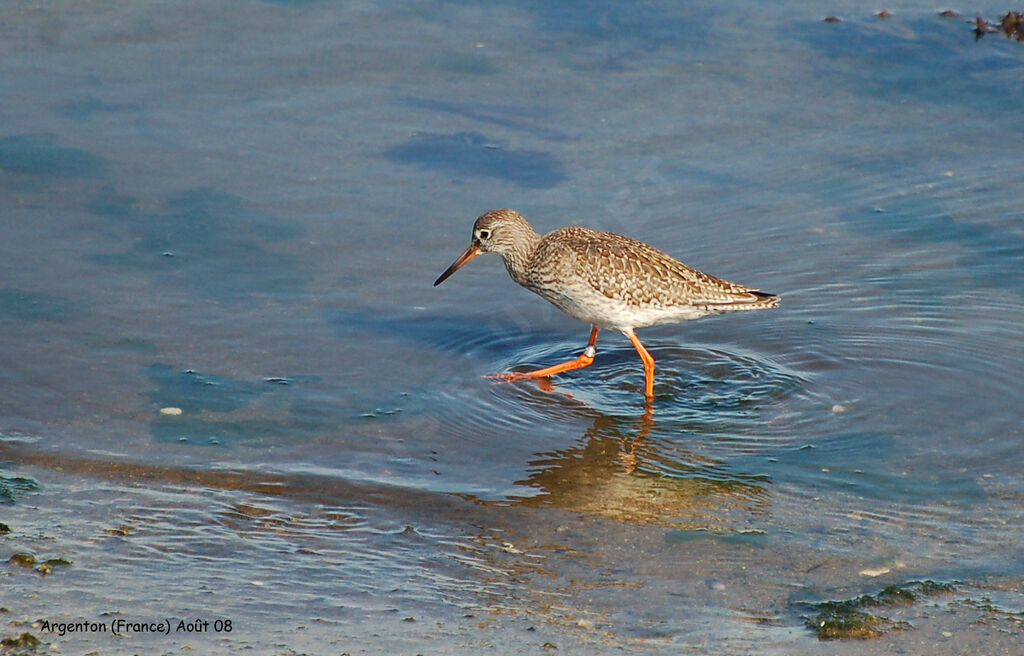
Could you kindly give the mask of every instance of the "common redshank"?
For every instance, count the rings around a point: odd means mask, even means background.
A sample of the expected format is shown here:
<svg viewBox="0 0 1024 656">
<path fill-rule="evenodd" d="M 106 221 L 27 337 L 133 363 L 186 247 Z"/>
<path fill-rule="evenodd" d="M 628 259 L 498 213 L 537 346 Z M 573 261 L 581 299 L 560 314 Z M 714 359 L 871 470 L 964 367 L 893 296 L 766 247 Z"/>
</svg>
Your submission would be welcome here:
<svg viewBox="0 0 1024 656">
<path fill-rule="evenodd" d="M 596 340 L 600 328 L 619 330 L 630 340 L 642 360 L 645 374 L 645 394 L 649 402 L 653 397 L 654 360 L 636 336 L 634 329 L 668 323 L 675 323 L 727 312 L 771 308 L 779 304 L 779 297 L 698 271 L 645 243 L 621 235 L 574 226 L 555 230 L 543 236 L 539 235 L 519 213 L 510 209 L 496 209 L 484 213 L 474 222 L 471 244 L 433 284 L 437 286 L 468 262 L 482 253 L 496 253 L 502 257 L 507 271 L 514 281 L 544 298 L 569 315 L 592 325 L 588 346 L 578 358 L 533 371 L 501 374 L 497 377 L 510 381 L 539 378 L 589 366 L 596 356 Z"/>
</svg>

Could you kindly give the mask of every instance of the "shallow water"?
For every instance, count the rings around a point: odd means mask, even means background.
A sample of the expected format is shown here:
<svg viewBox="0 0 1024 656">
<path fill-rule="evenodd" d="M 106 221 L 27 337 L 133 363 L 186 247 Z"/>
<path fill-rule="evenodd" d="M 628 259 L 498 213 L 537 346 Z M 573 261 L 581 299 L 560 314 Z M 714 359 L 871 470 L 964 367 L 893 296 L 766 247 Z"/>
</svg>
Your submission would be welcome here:
<svg viewBox="0 0 1024 656">
<path fill-rule="evenodd" d="M 971 24 L 907 3 L 892 4 L 885 20 L 855 2 L 833 6 L 840 24 L 799 3 L 550 6 L 545 3 L 371 5 L 291 2 L 164 5 L 78 2 L 19 8 L 0 18 L 0 209 L 0 516 L 4 561 L 17 552 L 72 561 L 46 575 L 10 563 L 0 572 L 3 637 L 29 631 L 65 652 L 121 651 L 431 653 L 579 652 L 1019 654 L 1024 606 L 1021 417 L 1024 232 L 1018 198 L 1024 45 L 993 33 L 976 42 Z M 780 308 L 640 331 L 658 366 L 653 409 L 644 411 L 641 362 L 625 337 L 602 331 L 595 364 L 542 385 L 497 383 L 483 376 L 575 358 L 589 330 L 509 281 L 497 258 L 479 258 L 435 290 L 430 283 L 468 243 L 471 223 L 482 210 L 515 206 L 542 232 L 574 222 L 640 237 L 702 270 L 782 295 Z M 821 642 L 803 623 L 813 605 L 929 578 L 956 588 L 883 613 L 911 625 L 873 640 Z M 39 622 L 110 621 L 231 620 L 232 630 L 169 634 L 47 633 Z M 1007 8 L 986 2 L 976 10 L 992 20 Z"/>
</svg>

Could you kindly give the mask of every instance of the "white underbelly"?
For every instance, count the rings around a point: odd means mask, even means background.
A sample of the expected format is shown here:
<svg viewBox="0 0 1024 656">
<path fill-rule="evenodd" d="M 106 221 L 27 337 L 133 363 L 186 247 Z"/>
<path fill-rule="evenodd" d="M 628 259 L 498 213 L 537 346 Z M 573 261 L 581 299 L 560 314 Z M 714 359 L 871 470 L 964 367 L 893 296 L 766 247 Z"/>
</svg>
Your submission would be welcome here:
<svg viewBox="0 0 1024 656">
<path fill-rule="evenodd" d="M 699 318 L 714 313 L 706 308 L 698 306 L 677 306 L 671 307 L 637 306 L 618 300 L 610 298 L 595 292 L 586 294 L 575 294 L 571 297 L 550 293 L 538 293 L 570 316 L 605 329 L 624 330 L 670 323 L 675 323 Z"/>
</svg>

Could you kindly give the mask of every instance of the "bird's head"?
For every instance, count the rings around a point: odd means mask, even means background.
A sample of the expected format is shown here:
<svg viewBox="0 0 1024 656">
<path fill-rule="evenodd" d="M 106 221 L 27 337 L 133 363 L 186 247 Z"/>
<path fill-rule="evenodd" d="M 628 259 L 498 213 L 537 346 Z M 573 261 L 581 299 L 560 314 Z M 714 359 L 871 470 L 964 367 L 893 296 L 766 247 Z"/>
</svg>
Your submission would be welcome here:
<svg viewBox="0 0 1024 656">
<path fill-rule="evenodd" d="M 506 258 L 524 244 L 531 242 L 531 237 L 536 235 L 529 223 L 517 211 L 510 209 L 495 209 L 485 213 L 476 220 L 473 226 L 471 244 L 434 283 L 434 287 L 440 284 L 468 262 L 482 253 L 496 253 Z"/>
</svg>

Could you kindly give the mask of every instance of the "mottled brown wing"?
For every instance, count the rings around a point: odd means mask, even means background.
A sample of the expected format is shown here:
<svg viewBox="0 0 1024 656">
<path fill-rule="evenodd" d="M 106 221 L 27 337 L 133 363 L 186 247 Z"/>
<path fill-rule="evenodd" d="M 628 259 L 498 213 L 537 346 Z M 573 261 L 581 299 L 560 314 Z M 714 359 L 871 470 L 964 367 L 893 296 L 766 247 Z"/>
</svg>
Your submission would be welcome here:
<svg viewBox="0 0 1024 656">
<path fill-rule="evenodd" d="M 686 305 L 701 306 L 725 306 L 768 302 L 771 296 L 738 284 L 723 280 L 691 268 L 672 257 L 642 242 L 617 234 L 573 227 L 556 231 L 562 234 L 558 241 L 575 254 L 576 266 L 587 272 L 587 280 L 592 287 L 607 297 L 624 301 L 634 306 L 661 307 Z"/>
</svg>

